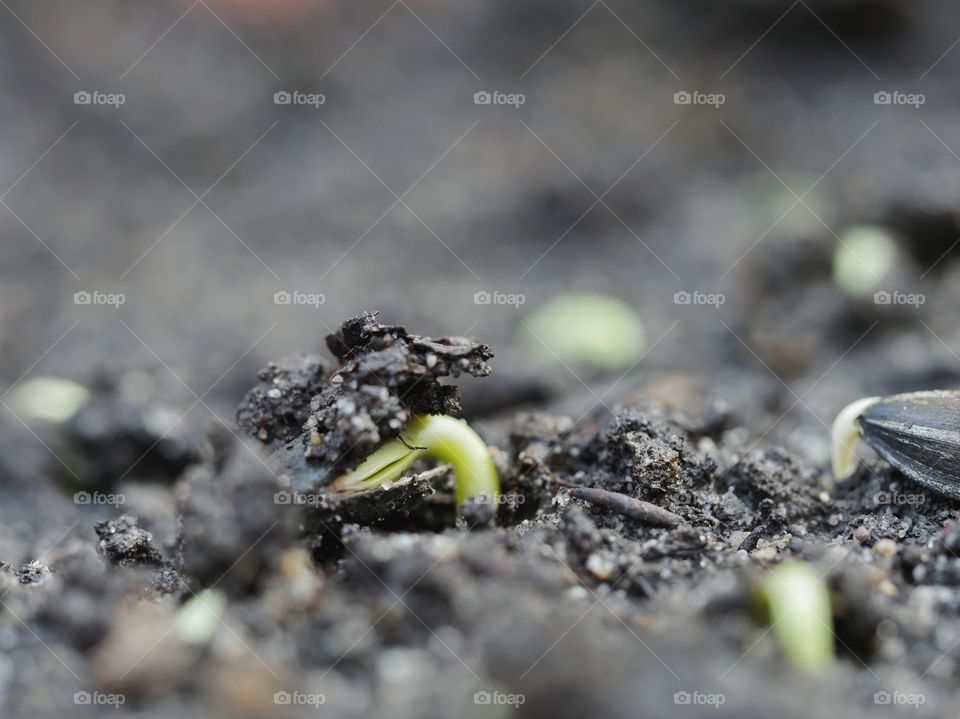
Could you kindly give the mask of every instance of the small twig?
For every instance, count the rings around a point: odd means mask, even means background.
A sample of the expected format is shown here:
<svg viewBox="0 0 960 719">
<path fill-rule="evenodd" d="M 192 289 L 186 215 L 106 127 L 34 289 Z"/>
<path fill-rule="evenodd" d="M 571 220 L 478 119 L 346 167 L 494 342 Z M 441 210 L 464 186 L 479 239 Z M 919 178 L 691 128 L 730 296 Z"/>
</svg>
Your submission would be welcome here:
<svg viewBox="0 0 960 719">
<path fill-rule="evenodd" d="M 651 503 L 633 498 L 623 494 L 597 488 L 577 487 L 570 490 L 571 496 L 581 499 L 619 514 L 652 526 L 671 528 L 678 526 L 682 521 L 678 515 Z"/>
</svg>

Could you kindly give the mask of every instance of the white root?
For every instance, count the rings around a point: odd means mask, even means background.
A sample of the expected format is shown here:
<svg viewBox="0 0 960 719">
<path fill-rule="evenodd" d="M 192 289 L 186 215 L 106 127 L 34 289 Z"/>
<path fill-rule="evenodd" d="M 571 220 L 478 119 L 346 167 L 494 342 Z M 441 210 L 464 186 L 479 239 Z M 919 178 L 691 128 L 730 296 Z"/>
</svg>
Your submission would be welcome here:
<svg viewBox="0 0 960 719">
<path fill-rule="evenodd" d="M 856 468 L 856 458 L 855 453 L 856 443 L 860 435 L 856 420 L 869 407 L 878 401 L 880 397 L 868 397 L 853 402 L 845 407 L 837 416 L 832 426 L 831 434 L 832 452 L 832 471 L 835 479 L 842 480 L 852 475 Z"/>
</svg>

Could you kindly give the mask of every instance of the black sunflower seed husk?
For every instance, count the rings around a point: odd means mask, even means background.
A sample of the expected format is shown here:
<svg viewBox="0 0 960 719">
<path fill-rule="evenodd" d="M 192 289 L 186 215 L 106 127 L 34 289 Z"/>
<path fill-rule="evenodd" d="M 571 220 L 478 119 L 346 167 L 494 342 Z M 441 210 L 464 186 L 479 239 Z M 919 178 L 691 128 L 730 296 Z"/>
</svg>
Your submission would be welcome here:
<svg viewBox="0 0 960 719">
<path fill-rule="evenodd" d="M 909 478 L 921 485 L 953 499 L 960 499 L 960 391 L 938 390 L 901 394 L 882 398 L 866 410 L 857 420 L 865 442 L 887 461 Z"/>
</svg>

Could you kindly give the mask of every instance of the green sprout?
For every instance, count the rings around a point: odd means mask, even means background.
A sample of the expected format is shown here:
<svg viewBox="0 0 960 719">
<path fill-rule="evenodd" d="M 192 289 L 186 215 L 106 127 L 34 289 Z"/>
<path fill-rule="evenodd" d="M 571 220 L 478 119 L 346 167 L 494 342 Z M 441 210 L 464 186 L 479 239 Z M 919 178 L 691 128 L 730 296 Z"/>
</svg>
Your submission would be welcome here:
<svg viewBox="0 0 960 719">
<path fill-rule="evenodd" d="M 452 465 L 455 471 L 455 494 L 457 506 L 461 506 L 468 498 L 480 496 L 494 502 L 499 494 L 499 480 L 492 458 L 484 441 L 465 421 L 442 415 L 420 415 L 413 418 L 399 437 L 383 444 L 361 463 L 357 468 L 335 480 L 330 487 L 335 492 L 345 492 L 369 490 L 402 477 L 416 459 L 423 457 L 435 459 Z"/>
<path fill-rule="evenodd" d="M 770 627 L 778 639 L 787 660 L 798 669 L 809 672 L 816 672 L 831 664 L 834 656 L 832 610 L 829 592 L 825 583 L 812 566 L 802 561 L 787 561 L 770 570 L 757 587 L 757 598 L 767 614 Z"/>
<path fill-rule="evenodd" d="M 207 589 L 196 594 L 182 607 L 176 620 L 177 633 L 182 641 L 190 645 L 199 646 L 207 644 L 215 635 L 227 606 L 227 597 L 222 591 L 214 589 Z"/>
<path fill-rule="evenodd" d="M 885 228 L 873 226 L 856 226 L 846 231 L 841 237 L 833 257 L 833 274 L 834 282 L 839 289 L 849 296 L 858 297 L 869 295 L 873 291 L 877 284 L 891 273 L 900 260 L 898 247 L 893 236 Z"/>
<path fill-rule="evenodd" d="M 642 355 L 647 344 L 644 326 L 636 311 L 628 304 L 612 296 L 590 292 L 570 292 L 555 296 L 539 307 L 523 321 L 523 330 L 520 335 L 520 342 L 530 355 L 545 361 L 576 362 L 604 371 L 622 370 L 634 364 Z"/>
<path fill-rule="evenodd" d="M 10 391 L 7 402 L 18 415 L 27 419 L 33 419 L 56 423 L 65 422 L 72 418 L 89 399 L 91 395 L 86 388 L 72 381 L 57 377 L 38 377 L 27 380 Z"/>
</svg>

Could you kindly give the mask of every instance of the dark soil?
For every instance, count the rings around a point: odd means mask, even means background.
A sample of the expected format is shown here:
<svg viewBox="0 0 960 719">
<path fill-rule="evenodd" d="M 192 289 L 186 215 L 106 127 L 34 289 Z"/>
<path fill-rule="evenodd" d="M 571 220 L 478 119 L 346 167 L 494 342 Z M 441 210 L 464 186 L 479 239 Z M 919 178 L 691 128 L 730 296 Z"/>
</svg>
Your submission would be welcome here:
<svg viewBox="0 0 960 719">
<path fill-rule="evenodd" d="M 598 717 L 951 716 L 960 711 L 960 504 L 914 484 L 869 451 L 854 477 L 835 483 L 829 469 L 829 424 L 842 406 L 861 396 L 960 386 L 959 179 L 956 78 L 960 48 L 947 53 L 960 29 L 950 2 L 662 3 L 330 3 L 284 23 L 204 5 L 152 2 L 26 3 L 0 8 L 0 119 L 0 351 L 0 715 L 14 719 L 62 716 Z M 464 415 L 490 445 L 503 487 L 503 504 L 454 507 L 452 471 L 420 461 L 407 478 L 359 495 L 330 495 L 326 485 L 423 411 Z M 622 375 L 527 356 L 517 338 L 529 310 L 569 289 L 609 292 L 636 308 L 648 331 L 649 354 Z M 770 568 L 793 558 L 809 562 L 830 588 L 837 661 L 813 677 L 790 667 L 758 608 L 757 587 Z M 845 229 L 870 222 L 888 228 L 899 254 L 882 290 L 923 293 L 918 307 L 848 297 L 835 287 L 831 260 Z M 91 399 L 60 424 L 21 418 L 6 389 L 49 374 L 82 383 Z M 273 105 L 272 93 L 297 87 L 328 96 L 321 109 Z M 72 104 L 81 89 L 126 92 L 119 109 Z M 721 107 L 674 105 L 674 92 L 698 89 L 727 95 Z M 521 108 L 473 105 L 475 91 L 525 92 Z M 73 304 L 76 291 L 125 292 L 121 308 Z M 922 107 L 874 105 L 874 92 L 924 92 Z M 274 292 L 323 291 L 320 307 L 275 305 Z M 723 292 L 719 308 L 674 304 L 674 292 Z M 474 304 L 475 292 L 523 292 L 522 307 Z M 170 226 L 218 177 L 222 180 L 171 230 Z M 409 195 L 400 194 L 449 149 Z"/>
</svg>

